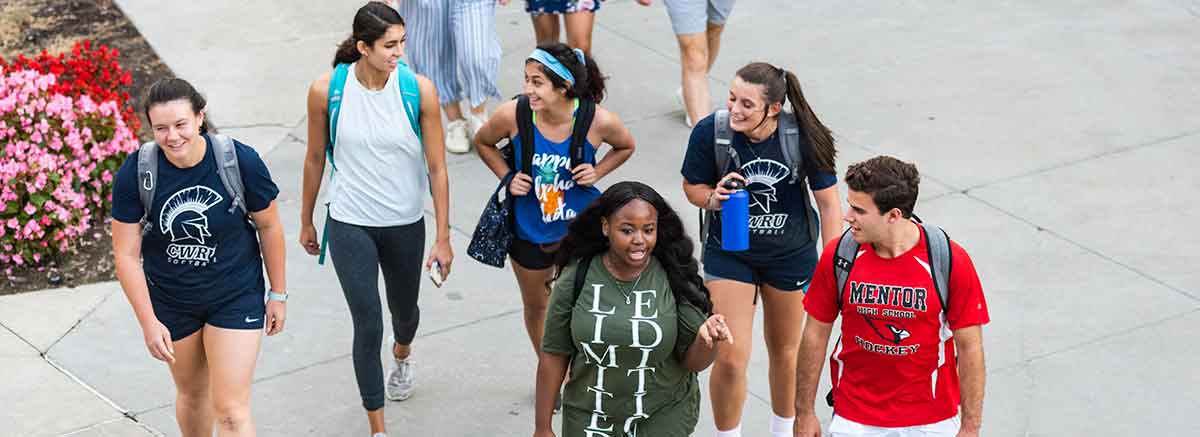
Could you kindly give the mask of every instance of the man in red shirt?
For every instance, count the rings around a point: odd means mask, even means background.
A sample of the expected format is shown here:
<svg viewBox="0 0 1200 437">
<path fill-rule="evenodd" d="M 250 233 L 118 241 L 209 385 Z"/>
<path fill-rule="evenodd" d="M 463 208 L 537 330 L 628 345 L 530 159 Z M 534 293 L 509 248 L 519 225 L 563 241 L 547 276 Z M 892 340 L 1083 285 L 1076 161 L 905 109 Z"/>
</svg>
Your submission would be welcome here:
<svg viewBox="0 0 1200 437">
<path fill-rule="evenodd" d="M 820 423 L 814 413 L 814 401 L 833 322 L 842 316 L 841 335 L 830 359 L 834 416 L 830 425 L 831 436 L 977 436 L 980 430 L 985 376 L 981 326 L 990 320 L 977 273 L 967 253 L 934 227 L 927 228 L 911 219 L 918 193 L 919 175 L 914 165 L 889 157 L 881 156 L 850 166 L 846 176 L 849 208 L 844 218 L 850 228 L 842 238 L 852 238 L 859 246 L 847 260 L 837 255 L 838 240 L 826 245 L 803 304 L 808 313 L 797 368 L 797 437 L 820 437 Z M 935 275 L 938 263 L 930 260 L 930 248 L 936 243 L 948 244 L 948 253 L 947 292 L 939 294 Z M 849 269 L 839 288 L 835 260 L 843 272 Z"/>
</svg>

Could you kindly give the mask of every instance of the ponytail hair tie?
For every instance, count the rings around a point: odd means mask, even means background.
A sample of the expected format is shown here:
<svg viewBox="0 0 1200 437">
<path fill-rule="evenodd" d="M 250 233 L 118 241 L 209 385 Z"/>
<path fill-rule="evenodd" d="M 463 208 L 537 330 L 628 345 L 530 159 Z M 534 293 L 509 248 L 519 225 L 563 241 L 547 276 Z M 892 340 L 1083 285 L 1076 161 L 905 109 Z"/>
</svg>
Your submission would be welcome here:
<svg viewBox="0 0 1200 437">
<path fill-rule="evenodd" d="M 582 66 L 586 66 L 587 65 L 584 51 L 578 48 L 574 48 L 572 49 L 576 56 Z"/>
</svg>

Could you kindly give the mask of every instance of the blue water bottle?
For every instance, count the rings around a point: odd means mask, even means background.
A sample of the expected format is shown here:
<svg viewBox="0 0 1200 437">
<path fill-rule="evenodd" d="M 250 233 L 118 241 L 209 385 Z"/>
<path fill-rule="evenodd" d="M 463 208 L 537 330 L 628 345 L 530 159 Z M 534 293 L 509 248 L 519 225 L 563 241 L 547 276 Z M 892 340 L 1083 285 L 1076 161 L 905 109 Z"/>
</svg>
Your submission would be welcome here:
<svg viewBox="0 0 1200 437">
<path fill-rule="evenodd" d="M 738 190 L 730 194 L 727 200 L 722 201 L 721 217 L 722 241 L 722 249 L 728 251 L 744 251 L 749 249 L 749 196 L 738 181 L 730 181 L 726 188 Z"/>
</svg>

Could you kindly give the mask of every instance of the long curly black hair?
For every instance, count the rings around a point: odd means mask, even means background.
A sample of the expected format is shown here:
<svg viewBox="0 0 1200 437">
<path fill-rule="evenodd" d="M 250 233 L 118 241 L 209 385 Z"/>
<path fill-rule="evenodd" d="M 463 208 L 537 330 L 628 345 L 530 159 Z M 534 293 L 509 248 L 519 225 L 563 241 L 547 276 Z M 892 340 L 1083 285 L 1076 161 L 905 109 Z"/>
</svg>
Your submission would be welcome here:
<svg viewBox="0 0 1200 437">
<path fill-rule="evenodd" d="M 661 195 L 652 188 L 640 182 L 625 181 L 615 184 L 606 190 L 569 224 L 567 234 L 562 240 L 555 261 L 557 271 L 561 273 L 564 267 L 575 260 L 602 255 L 609 250 L 609 238 L 603 235 L 601 218 L 610 218 L 626 204 L 636 199 L 640 199 L 650 204 L 656 211 L 658 216 L 656 243 L 651 252 L 664 267 L 676 300 L 690 304 L 707 313 L 711 313 L 712 305 L 708 292 L 699 273 L 699 264 L 693 254 L 694 246 L 691 237 L 687 235 L 681 219 Z"/>
</svg>

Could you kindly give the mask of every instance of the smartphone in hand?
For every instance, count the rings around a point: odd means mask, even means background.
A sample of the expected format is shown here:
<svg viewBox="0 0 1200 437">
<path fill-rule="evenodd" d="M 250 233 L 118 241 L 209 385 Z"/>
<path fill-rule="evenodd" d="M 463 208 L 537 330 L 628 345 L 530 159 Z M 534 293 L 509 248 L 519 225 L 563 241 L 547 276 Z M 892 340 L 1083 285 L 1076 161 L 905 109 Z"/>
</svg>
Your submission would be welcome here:
<svg viewBox="0 0 1200 437">
<path fill-rule="evenodd" d="M 439 262 L 435 260 L 432 264 L 431 268 L 428 271 L 429 277 L 436 287 L 440 288 L 444 281 L 444 275 L 443 277 L 441 266 Z"/>
</svg>

